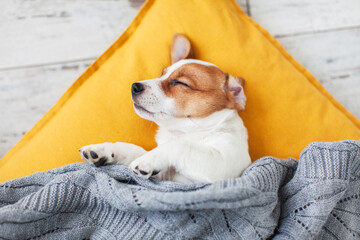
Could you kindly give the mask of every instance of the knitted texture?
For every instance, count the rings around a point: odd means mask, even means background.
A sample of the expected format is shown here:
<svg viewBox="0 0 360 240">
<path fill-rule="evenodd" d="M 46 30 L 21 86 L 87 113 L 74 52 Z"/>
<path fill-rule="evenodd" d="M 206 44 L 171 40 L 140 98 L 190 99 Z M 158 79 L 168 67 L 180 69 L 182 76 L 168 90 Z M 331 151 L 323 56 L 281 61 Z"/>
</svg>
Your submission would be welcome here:
<svg viewBox="0 0 360 240">
<path fill-rule="evenodd" d="M 84 163 L 72 164 L 56 169 L 5 182 L 0 185 L 0 239 L 183 239 L 269 239 L 360 239 L 360 141 L 344 141 L 335 143 L 312 143 L 301 153 L 299 161 L 292 159 L 283 160 L 267 157 L 257 160 L 239 178 L 222 181 L 215 184 L 200 184 L 186 185 L 152 179 L 145 180 L 132 173 L 127 167 L 118 165 L 96 168 Z"/>
</svg>

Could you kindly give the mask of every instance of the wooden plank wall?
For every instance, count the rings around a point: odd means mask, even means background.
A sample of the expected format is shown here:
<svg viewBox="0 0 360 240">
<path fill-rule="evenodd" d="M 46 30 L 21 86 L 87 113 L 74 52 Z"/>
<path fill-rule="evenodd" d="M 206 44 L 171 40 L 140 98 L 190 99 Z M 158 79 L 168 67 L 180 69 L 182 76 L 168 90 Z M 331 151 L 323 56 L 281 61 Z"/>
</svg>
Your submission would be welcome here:
<svg viewBox="0 0 360 240">
<path fill-rule="evenodd" d="M 34 0 L 2 0 L 0 6 L 0 157 L 4 155 L 56 102 L 71 84 L 126 28 L 141 7 L 143 0 Z M 280 41 L 289 52 L 302 64 L 309 69 L 332 94 L 346 107 L 359 118 L 360 116 L 360 0 L 272 0 L 238 0 L 243 9 Z"/>
</svg>

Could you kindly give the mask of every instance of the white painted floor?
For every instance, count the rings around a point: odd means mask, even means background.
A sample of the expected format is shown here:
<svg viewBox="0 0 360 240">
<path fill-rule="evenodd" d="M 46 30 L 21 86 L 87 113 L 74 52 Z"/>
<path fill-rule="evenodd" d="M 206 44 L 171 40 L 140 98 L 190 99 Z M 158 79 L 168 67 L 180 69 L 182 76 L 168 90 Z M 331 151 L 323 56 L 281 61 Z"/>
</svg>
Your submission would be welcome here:
<svg viewBox="0 0 360 240">
<path fill-rule="evenodd" d="M 4 155 L 56 102 L 76 78 L 123 32 L 139 10 L 144 0 L 31 0 L 1 0 L 0 5 L 0 157 Z M 319 80 L 330 93 L 356 116 L 360 119 L 360 0 L 237 0 L 244 10 L 256 21 L 264 27 L 282 43 L 285 48 Z"/>
</svg>

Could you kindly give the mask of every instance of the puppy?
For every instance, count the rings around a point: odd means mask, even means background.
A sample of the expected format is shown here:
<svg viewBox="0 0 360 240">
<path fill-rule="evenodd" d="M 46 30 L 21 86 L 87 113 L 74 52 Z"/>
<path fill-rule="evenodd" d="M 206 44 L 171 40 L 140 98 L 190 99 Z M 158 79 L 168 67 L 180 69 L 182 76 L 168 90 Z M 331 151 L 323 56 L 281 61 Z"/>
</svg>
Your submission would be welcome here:
<svg viewBox="0 0 360 240">
<path fill-rule="evenodd" d="M 193 53 L 190 42 L 183 34 L 175 34 L 171 46 L 171 55 L 172 65 L 163 69 L 160 77 L 135 83 L 132 86 L 131 91 L 135 112 L 141 117 L 154 122 L 159 126 L 156 137 L 158 146 L 149 152 L 140 147 L 129 143 L 120 142 L 114 143 L 104 143 L 86 146 L 80 149 L 81 158 L 97 166 L 109 164 L 124 164 L 141 177 L 146 178 L 153 176 L 159 179 L 185 183 L 203 182 L 212 183 L 228 178 L 240 176 L 244 169 L 250 165 L 251 161 L 248 151 L 248 142 L 247 131 L 237 111 L 245 108 L 244 80 L 230 75 L 221 71 L 217 66 L 208 62 L 193 59 Z"/>
</svg>

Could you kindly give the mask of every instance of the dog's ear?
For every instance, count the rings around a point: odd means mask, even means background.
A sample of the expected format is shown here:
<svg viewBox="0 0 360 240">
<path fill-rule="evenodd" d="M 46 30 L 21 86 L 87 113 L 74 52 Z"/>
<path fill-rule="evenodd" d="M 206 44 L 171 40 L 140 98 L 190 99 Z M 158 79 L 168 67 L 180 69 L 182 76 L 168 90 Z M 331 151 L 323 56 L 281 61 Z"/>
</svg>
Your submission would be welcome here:
<svg viewBox="0 0 360 240">
<path fill-rule="evenodd" d="M 236 110 L 241 111 L 245 110 L 246 97 L 244 91 L 245 80 L 243 78 L 239 77 L 235 77 L 228 74 L 226 74 L 226 80 L 224 85 L 224 89 L 230 101 L 230 106 L 231 108 L 235 108 Z"/>
<path fill-rule="evenodd" d="M 173 64 L 178 61 L 184 59 L 190 58 L 194 58 L 194 56 L 190 41 L 189 40 L 186 36 L 180 33 L 176 33 L 173 37 L 171 47 L 171 64 Z"/>
</svg>

